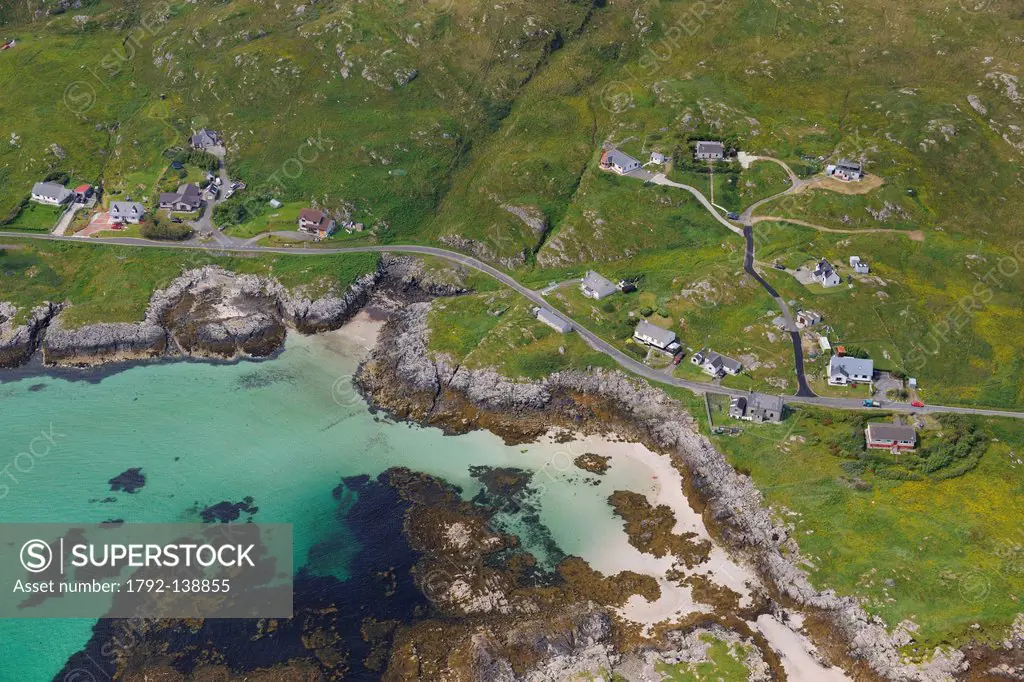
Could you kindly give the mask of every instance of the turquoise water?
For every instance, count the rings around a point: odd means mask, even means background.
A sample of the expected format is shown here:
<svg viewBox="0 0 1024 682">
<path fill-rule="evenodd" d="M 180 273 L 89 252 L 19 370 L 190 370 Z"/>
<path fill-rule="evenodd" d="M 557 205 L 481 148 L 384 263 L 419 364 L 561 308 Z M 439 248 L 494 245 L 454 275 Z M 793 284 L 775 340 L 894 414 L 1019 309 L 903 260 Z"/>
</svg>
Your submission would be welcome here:
<svg viewBox="0 0 1024 682">
<path fill-rule="evenodd" d="M 622 532 L 605 501 L 611 489 L 642 486 L 645 473 L 623 470 L 594 487 L 581 472 L 565 464 L 567 454 L 549 446 L 508 447 L 486 431 L 450 438 L 439 431 L 376 419 L 349 386 L 359 348 L 339 336 L 303 338 L 292 335 L 282 355 L 267 362 L 220 365 L 181 362 L 137 366 L 105 377 L 97 383 L 35 376 L 0 384 L 0 469 L 10 464 L 7 495 L 0 499 L 0 522 L 99 522 L 114 518 L 135 522 L 195 522 L 205 505 L 252 496 L 257 507 L 256 522 L 293 522 L 296 564 L 345 579 L 347 562 L 359 549 L 339 520 L 331 493 L 343 476 L 378 473 L 396 464 L 438 475 L 463 488 L 467 499 L 480 489 L 468 472 L 471 465 L 513 466 L 544 471 L 547 490 L 541 498 L 542 519 L 563 551 L 584 555 L 611 532 Z M 0 680 L 49 680 L 90 637 L 91 620 L 40 621 L 0 620 L 0 637 L 5 643 Z M 134 494 L 109 492 L 108 479 L 131 467 L 142 467 L 146 486 Z M 44 432 L 57 444 L 45 451 L 43 439 L 35 441 L 38 457 L 14 459 Z M 330 548 L 327 555 L 308 556 L 314 542 Z"/>
</svg>

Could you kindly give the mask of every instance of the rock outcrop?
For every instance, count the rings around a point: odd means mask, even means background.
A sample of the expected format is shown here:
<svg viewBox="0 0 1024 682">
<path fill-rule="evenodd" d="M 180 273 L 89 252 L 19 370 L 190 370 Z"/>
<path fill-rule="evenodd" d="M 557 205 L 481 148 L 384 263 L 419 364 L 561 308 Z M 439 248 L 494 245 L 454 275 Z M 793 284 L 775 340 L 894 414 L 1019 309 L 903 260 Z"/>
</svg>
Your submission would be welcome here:
<svg viewBox="0 0 1024 682">
<path fill-rule="evenodd" d="M 577 428 L 624 430 L 657 448 L 677 452 L 707 508 L 705 513 L 732 546 L 747 550 L 760 571 L 780 594 L 805 608 L 823 614 L 847 644 L 849 657 L 865 661 L 877 674 L 893 680 L 935 682 L 952 678 L 967 668 L 964 654 L 958 650 L 940 650 L 922 664 L 907 662 L 899 649 L 910 641 L 908 631 L 898 627 L 891 633 L 880 619 L 868 615 L 855 599 L 816 589 L 800 567 L 800 551 L 785 524 L 775 519 L 749 477 L 738 473 L 707 439 L 700 435 L 693 420 L 678 403 L 659 390 L 635 381 L 619 371 L 560 372 L 538 381 L 512 381 L 491 370 L 471 370 L 453 364 L 444 357 L 432 357 L 427 349 L 429 303 L 414 303 L 392 317 L 383 330 L 378 345 L 361 367 L 355 381 L 373 405 L 397 416 L 460 431 L 485 427 L 511 440 L 524 440 L 543 433 L 556 424 Z"/>
<path fill-rule="evenodd" d="M 16 325 L 15 321 L 18 310 L 12 303 L 0 302 L 0 368 L 17 366 L 27 361 L 37 349 L 43 331 L 61 308 L 57 305 L 47 302 L 33 309 L 28 319 L 24 324 Z"/>
<path fill-rule="evenodd" d="M 184 272 L 166 287 L 153 293 L 143 321 L 132 323 L 96 323 L 73 328 L 67 324 L 59 306 L 48 303 L 35 309 L 28 323 L 15 327 L 12 321 L 16 312 L 13 305 L 0 303 L 0 366 L 11 367 L 26 362 L 38 348 L 46 365 L 83 366 L 166 357 L 218 358 L 222 359 L 266 357 L 282 347 L 289 325 L 303 333 L 314 333 L 339 328 L 364 305 L 384 273 L 383 267 L 359 277 L 346 291 L 313 299 L 290 291 L 275 280 L 254 275 L 239 275 L 213 265 Z"/>
</svg>

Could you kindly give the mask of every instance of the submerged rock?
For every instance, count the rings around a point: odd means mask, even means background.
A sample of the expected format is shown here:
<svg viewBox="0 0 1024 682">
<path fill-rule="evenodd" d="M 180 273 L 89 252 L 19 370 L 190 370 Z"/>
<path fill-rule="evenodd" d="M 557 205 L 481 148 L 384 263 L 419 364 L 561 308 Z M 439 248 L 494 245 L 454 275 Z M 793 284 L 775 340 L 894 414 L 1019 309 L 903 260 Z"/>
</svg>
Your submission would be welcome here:
<svg viewBox="0 0 1024 682">
<path fill-rule="evenodd" d="M 141 468 L 131 468 L 112 478 L 108 481 L 111 491 L 116 492 L 125 492 L 131 494 L 135 493 L 146 485 L 146 478 Z"/>
</svg>

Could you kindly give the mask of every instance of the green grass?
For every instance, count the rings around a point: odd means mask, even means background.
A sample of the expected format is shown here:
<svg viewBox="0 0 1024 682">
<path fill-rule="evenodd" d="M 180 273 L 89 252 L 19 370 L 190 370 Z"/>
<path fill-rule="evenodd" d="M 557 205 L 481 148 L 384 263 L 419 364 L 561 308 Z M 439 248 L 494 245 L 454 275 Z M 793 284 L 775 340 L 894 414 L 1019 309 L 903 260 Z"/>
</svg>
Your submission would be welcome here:
<svg viewBox="0 0 1024 682">
<path fill-rule="evenodd" d="M 830 453 L 829 449 L 853 439 L 862 448 L 861 436 L 852 435 L 865 418 L 857 414 L 798 409 L 781 425 L 745 429 L 740 436 L 713 437 L 733 465 L 750 474 L 771 505 L 798 513 L 786 519 L 795 525 L 794 537 L 809 560 L 814 583 L 863 598 L 869 611 L 881 616 L 891 625 L 908 618 L 922 627 L 916 638 L 922 648 L 942 643 L 962 643 L 976 637 L 998 641 L 1019 610 L 1016 598 L 1024 587 L 1024 558 L 1019 523 L 1023 511 L 1024 465 L 1017 454 L 1024 445 L 1017 421 L 981 419 L 977 424 L 992 437 L 977 469 L 951 480 L 897 481 L 866 472 L 858 475 L 848 472 L 849 457 Z M 934 421 L 921 436 L 922 447 L 944 439 Z"/>
<path fill-rule="evenodd" d="M 665 682 L 743 682 L 749 679 L 750 672 L 744 662 L 748 648 L 740 644 L 731 644 L 716 638 L 712 635 L 704 634 L 700 638 L 709 645 L 706 661 L 695 663 L 682 663 L 672 664 L 661 662 L 655 663 L 655 670 Z"/>
<path fill-rule="evenodd" d="M 1024 292 L 1024 278 L 998 276 L 976 289 L 974 285 L 999 264 L 1001 245 L 953 238 L 935 232 L 923 242 L 915 242 L 901 235 L 867 234 L 838 237 L 794 225 L 761 223 L 755 229 L 758 235 L 758 259 L 765 263 L 780 260 L 790 267 L 806 264 L 825 255 L 847 275 L 849 255 L 859 255 L 871 264 L 870 278 L 827 290 L 819 286 L 805 287 L 788 274 L 769 269 L 764 274 L 786 299 L 822 312 L 833 345 L 843 343 L 868 349 L 880 370 L 894 368 L 918 378 L 925 401 L 969 405 L 982 404 L 1010 407 L 1024 402 L 1024 380 L 1017 362 L 1015 329 L 1024 325 L 1024 312 L 1018 303 Z"/>
<path fill-rule="evenodd" d="M 71 327 L 97 322 L 131 322 L 141 320 L 153 291 L 166 285 L 185 269 L 212 263 L 238 272 L 274 276 L 287 288 L 303 290 L 314 296 L 331 291 L 342 291 L 358 276 L 375 268 L 378 258 L 374 253 L 315 257 L 273 255 L 246 257 L 220 257 L 198 252 L 51 242 L 33 243 L 5 240 L 5 245 L 18 247 L 0 249 L 0 284 L 5 298 L 19 307 L 21 313 L 44 300 L 71 303 L 61 318 Z"/>
<path fill-rule="evenodd" d="M 767 161 L 755 161 L 749 168 L 742 171 L 737 182 L 738 205 L 743 209 L 762 199 L 772 196 L 784 191 L 790 186 L 786 172 L 777 164 Z"/>
<path fill-rule="evenodd" d="M 231 236 L 245 238 L 252 237 L 265 232 L 286 231 L 296 232 L 299 212 L 307 206 L 300 202 L 291 202 L 283 205 L 278 209 L 267 208 L 264 213 L 255 219 L 242 225 L 229 227 L 225 232 Z"/>
<path fill-rule="evenodd" d="M 20 211 L 15 218 L 2 227 L 6 230 L 14 230 L 43 233 L 52 231 L 60 217 L 68 206 L 54 206 L 44 205 L 29 201 Z"/>
<path fill-rule="evenodd" d="M 506 291 L 495 291 L 435 300 L 429 317 L 430 337 L 429 346 L 432 352 L 445 354 L 462 365 L 471 368 L 495 367 L 508 377 L 537 379 L 556 371 L 594 367 L 615 368 L 615 362 L 603 354 L 593 351 L 575 334 L 561 334 L 533 318 L 530 304 L 516 294 Z"/>
</svg>

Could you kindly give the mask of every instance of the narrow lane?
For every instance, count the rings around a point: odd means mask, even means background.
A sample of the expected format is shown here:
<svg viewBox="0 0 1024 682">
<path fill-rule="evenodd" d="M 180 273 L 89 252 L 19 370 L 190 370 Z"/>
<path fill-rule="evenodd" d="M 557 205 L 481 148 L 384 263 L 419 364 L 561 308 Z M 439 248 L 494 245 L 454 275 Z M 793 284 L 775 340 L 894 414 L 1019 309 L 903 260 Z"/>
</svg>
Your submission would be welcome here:
<svg viewBox="0 0 1024 682">
<path fill-rule="evenodd" d="M 744 270 L 756 280 L 769 294 L 773 298 L 780 309 L 793 345 L 795 368 L 798 386 L 797 396 L 806 397 L 812 397 L 816 395 L 809 386 L 806 378 L 801 336 L 787 304 L 780 295 L 754 268 L 754 253 L 753 230 L 750 224 L 744 226 L 743 232 L 746 244 L 744 263 Z"/>
</svg>

